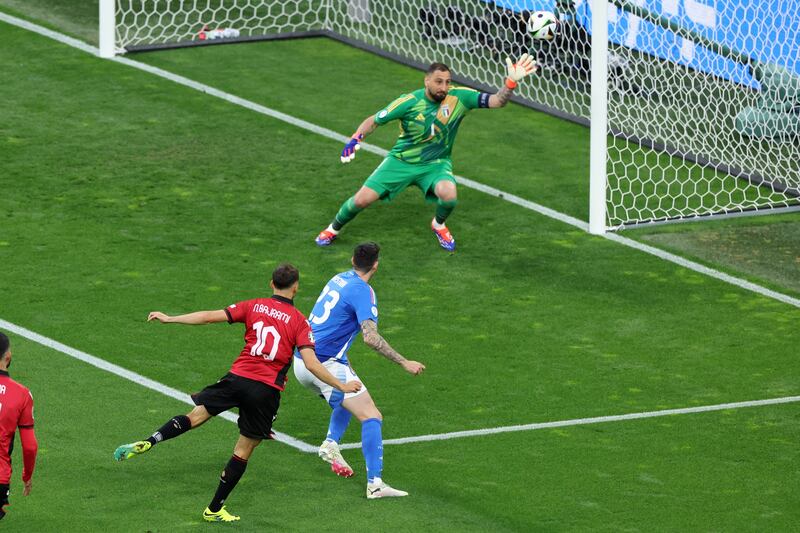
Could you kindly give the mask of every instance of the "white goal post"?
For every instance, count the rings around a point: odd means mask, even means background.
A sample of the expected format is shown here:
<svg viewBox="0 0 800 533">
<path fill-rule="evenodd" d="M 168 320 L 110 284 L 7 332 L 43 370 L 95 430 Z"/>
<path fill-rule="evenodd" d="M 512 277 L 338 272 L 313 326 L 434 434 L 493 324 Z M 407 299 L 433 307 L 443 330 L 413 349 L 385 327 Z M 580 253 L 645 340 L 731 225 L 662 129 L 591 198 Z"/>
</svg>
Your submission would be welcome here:
<svg viewBox="0 0 800 533">
<path fill-rule="evenodd" d="M 100 0 L 99 50 L 102 57 L 143 50 L 268 39 L 327 36 L 419 68 L 438 60 L 451 65 L 456 82 L 491 91 L 502 83 L 502 58 L 532 52 L 541 66 L 540 73 L 517 89 L 514 101 L 590 127 L 589 228 L 591 233 L 669 222 L 800 210 L 800 2 L 787 0 L 445 0 L 436 3 L 425 0 Z M 535 10 L 554 11 L 560 20 L 558 36 L 551 42 L 532 40 L 526 29 L 527 17 Z"/>
<path fill-rule="evenodd" d="M 105 58 L 113 58 L 116 54 L 116 14 L 117 0 L 99 0 L 99 31 L 98 35 L 99 47 L 99 56 Z"/>
<path fill-rule="evenodd" d="M 590 169 L 589 214 L 589 232 L 593 234 L 605 234 L 607 213 L 606 209 L 607 169 L 606 161 L 607 157 L 608 109 L 607 103 L 608 91 L 608 65 L 607 61 L 608 47 L 607 39 L 608 37 L 606 0 L 592 0 L 594 16 L 592 20 L 591 55 Z"/>
</svg>

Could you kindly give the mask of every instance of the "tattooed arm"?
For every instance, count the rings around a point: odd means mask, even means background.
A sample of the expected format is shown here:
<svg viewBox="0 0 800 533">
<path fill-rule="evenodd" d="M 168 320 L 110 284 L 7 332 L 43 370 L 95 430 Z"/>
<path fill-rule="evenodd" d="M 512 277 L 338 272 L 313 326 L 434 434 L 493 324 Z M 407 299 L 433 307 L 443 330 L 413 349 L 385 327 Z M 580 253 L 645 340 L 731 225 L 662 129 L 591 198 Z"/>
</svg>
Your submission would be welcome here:
<svg viewBox="0 0 800 533">
<path fill-rule="evenodd" d="M 377 332 L 377 324 L 372 320 L 366 320 L 361 323 L 361 328 L 364 341 L 368 346 L 388 359 L 396 363 L 401 364 L 407 360 L 390 346 L 386 340 Z"/>
<path fill-rule="evenodd" d="M 526 53 L 519 58 L 514 64 L 509 57 L 506 60 L 508 71 L 508 76 L 503 87 L 495 94 L 489 97 L 489 108 L 497 108 L 505 106 L 510 98 L 513 90 L 523 78 L 537 71 L 538 67 L 534 62 L 533 57 Z"/>
<path fill-rule="evenodd" d="M 410 361 L 406 359 L 389 345 L 389 343 L 377 332 L 377 324 L 372 320 L 366 320 L 361 323 L 361 328 L 364 341 L 368 346 L 389 360 L 401 365 L 407 372 L 416 375 L 420 374 L 425 368 L 424 364 L 414 361 Z"/>
<path fill-rule="evenodd" d="M 371 115 L 361 122 L 356 131 L 352 136 L 353 138 L 361 136 L 363 138 L 375 131 L 375 130 L 379 125 L 375 120 L 375 115 Z"/>
<path fill-rule="evenodd" d="M 501 89 L 500 89 L 493 95 L 489 96 L 489 108 L 498 108 L 503 107 L 507 104 L 511 97 L 514 90 L 504 85 Z"/>
</svg>

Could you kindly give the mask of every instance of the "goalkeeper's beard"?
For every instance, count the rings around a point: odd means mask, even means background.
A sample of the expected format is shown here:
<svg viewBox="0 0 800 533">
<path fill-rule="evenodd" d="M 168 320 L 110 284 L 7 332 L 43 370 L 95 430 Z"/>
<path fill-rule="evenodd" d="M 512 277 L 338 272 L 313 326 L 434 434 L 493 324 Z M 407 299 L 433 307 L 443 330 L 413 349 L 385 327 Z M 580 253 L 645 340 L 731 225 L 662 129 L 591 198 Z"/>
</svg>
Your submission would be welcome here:
<svg viewBox="0 0 800 533">
<path fill-rule="evenodd" d="M 433 100 L 437 102 L 441 102 L 445 99 L 447 95 L 447 91 L 442 91 L 438 93 L 433 93 L 430 91 L 426 91 L 428 92 L 428 96 Z"/>
</svg>

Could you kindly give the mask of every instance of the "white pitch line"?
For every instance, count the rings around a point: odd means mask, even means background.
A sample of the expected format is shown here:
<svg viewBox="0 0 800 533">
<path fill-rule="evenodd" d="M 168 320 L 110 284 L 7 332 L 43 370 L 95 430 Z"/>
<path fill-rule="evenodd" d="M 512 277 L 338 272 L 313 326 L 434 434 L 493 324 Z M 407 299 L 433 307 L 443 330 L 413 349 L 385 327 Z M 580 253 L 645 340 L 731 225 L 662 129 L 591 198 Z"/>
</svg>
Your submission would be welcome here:
<svg viewBox="0 0 800 533">
<path fill-rule="evenodd" d="M 704 412 L 800 402 L 800 395 L 778 398 L 727 403 L 721 404 L 616 415 L 509 426 L 389 439 L 383 441 L 383 445 L 404 444 L 480 436 L 502 433 L 537 430 L 542 429 L 574 426 Z M 13 333 L 44 346 L 182 402 L 194 406 L 193 402 L 188 394 L 104 360 L 2 319 L 0 319 L 0 328 Z M 315 453 L 318 448 L 286 434 L 275 432 L 276 440 L 306 453 Z M 236 423 L 239 417 L 229 412 L 224 412 L 217 416 Z M 361 447 L 361 443 L 349 443 L 340 445 L 340 449 L 356 449 Z"/>
<path fill-rule="evenodd" d="M 652 255 L 707 276 L 723 281 L 741 288 L 784 303 L 800 308 L 800 299 L 775 291 L 743 279 L 738 278 L 663 250 L 640 242 L 623 237 L 615 233 L 607 233 L 604 238 Z"/>
<path fill-rule="evenodd" d="M 576 419 L 539 423 L 443 433 L 383 440 L 383 444 L 402 444 L 442 440 L 489 435 L 503 433 L 575 426 L 640 419 L 686 414 L 718 411 L 722 410 L 800 402 L 800 396 L 738 402 L 685 408 L 669 409 L 665 410 Z M 340 449 L 356 449 L 361 447 L 360 443 L 341 444 Z"/>
<path fill-rule="evenodd" d="M 141 70 L 243 107 L 339 142 L 347 142 L 349 137 L 312 123 L 253 102 L 179 75 L 148 65 L 122 57 L 116 56 L 113 61 Z M 612 241 L 676 264 L 686 268 L 769 298 L 800 308 L 800 299 L 789 296 L 659 249 L 613 233 L 606 233 L 603 237 Z M 455 175 L 462 185 L 501 199 L 580 229 L 584 231 L 588 231 L 588 223 L 544 206 L 462 176 Z M 47 37 L 97 56 L 100 52 L 97 48 L 67 36 L 21 19 L 0 12 L 0 20 Z M 388 153 L 385 149 L 362 142 L 362 149 L 384 157 Z"/>
<path fill-rule="evenodd" d="M 0 318 L 0 328 L 7 330 L 36 343 L 52 349 L 108 372 L 187 404 L 194 406 L 194 402 L 188 394 L 158 382 L 97 357 L 73 348 L 37 333 L 4 320 Z M 275 432 L 276 440 L 293 447 L 304 452 L 316 452 L 318 448 L 282 433 Z M 238 416 L 226 411 L 217 416 L 235 423 L 238 421 Z"/>
<path fill-rule="evenodd" d="M 383 444 L 397 444 L 448 439 L 517 431 L 522 431 L 663 416 L 795 402 L 800 401 L 800 396 L 731 403 L 707 406 L 541 423 L 428 435 L 386 440 Z M 307 130 L 337 141 L 346 142 L 350 138 L 333 131 L 178 75 L 141 63 L 117 56 L 114 61 L 136 68 Z M 133 372 L 8 322 L 0 319 L 1 326 L 22 336 L 168 396 L 193 405 L 190 397 L 186 394 Z M 735 277 L 648 245 L 611 233 L 605 238 L 756 293 L 800 308 L 800 300 Z M 586 231 L 588 227 L 587 223 L 557 211 L 461 176 L 456 177 L 466 186 L 499 198 Z M 98 55 L 98 49 L 75 39 L 37 25 L 0 12 L 0 20 L 47 37 L 94 55 Z M 277 433 L 278 440 L 305 452 L 314 452 L 317 448 L 287 435 Z M 387 150 L 368 144 L 362 144 L 363 149 L 385 157 Z M 223 412 L 222 417 L 235 422 L 235 415 Z M 358 448 L 360 444 L 344 444 L 343 449 Z"/>
</svg>

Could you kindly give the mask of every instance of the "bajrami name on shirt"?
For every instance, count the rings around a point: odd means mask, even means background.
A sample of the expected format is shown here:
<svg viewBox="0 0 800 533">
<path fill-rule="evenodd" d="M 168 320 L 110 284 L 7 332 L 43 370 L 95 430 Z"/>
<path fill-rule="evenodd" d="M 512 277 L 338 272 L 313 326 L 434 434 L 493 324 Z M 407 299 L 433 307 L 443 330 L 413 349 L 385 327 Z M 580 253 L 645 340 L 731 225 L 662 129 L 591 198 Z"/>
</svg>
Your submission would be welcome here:
<svg viewBox="0 0 800 533">
<path fill-rule="evenodd" d="M 291 316 L 286 313 L 262 304 L 256 303 L 253 307 L 253 312 L 258 313 L 264 314 L 272 318 L 283 321 L 283 322 L 288 324 L 290 320 Z"/>
</svg>

